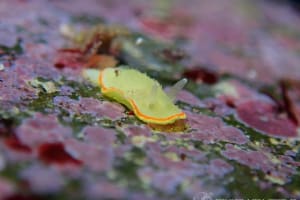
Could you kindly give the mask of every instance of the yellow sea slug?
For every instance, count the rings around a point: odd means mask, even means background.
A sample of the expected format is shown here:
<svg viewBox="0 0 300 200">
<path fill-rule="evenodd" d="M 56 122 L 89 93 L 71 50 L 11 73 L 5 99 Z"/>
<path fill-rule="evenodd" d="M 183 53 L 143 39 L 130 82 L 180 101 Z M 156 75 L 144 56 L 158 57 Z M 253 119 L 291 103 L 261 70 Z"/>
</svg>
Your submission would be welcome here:
<svg viewBox="0 0 300 200">
<path fill-rule="evenodd" d="M 133 69 L 122 67 L 117 68 L 108 68 L 98 72 L 94 70 L 87 70 L 84 72 L 85 76 L 95 83 L 97 82 L 97 77 L 103 95 L 115 100 L 124 105 L 134 112 L 137 118 L 145 122 L 153 124 L 171 124 L 180 119 L 185 119 L 186 117 L 185 113 L 176 106 L 173 102 L 178 91 L 186 84 L 187 80 L 183 79 L 177 83 L 166 93 L 158 82 L 145 74 Z"/>
</svg>

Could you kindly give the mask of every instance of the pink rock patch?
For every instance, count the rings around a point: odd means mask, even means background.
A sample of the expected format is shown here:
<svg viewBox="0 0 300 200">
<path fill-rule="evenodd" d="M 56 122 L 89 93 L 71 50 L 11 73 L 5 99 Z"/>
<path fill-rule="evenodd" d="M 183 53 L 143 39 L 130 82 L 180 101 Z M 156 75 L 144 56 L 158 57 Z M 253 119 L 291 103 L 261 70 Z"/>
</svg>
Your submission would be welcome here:
<svg viewBox="0 0 300 200">
<path fill-rule="evenodd" d="M 118 104 L 110 102 L 102 102 L 96 99 L 92 98 L 85 98 L 85 97 L 78 99 L 80 100 L 75 100 L 68 97 L 62 96 L 58 96 L 54 98 L 54 104 L 68 111 L 71 115 L 78 114 L 89 114 L 98 117 L 105 117 L 109 118 L 113 120 L 118 119 L 124 116 L 124 111 L 125 111 L 124 107 Z"/>
<path fill-rule="evenodd" d="M 26 119 L 16 131 L 16 135 L 18 139 L 19 139 L 21 143 L 30 147 L 35 147 L 43 143 L 60 142 L 64 140 L 65 138 L 70 137 L 72 136 L 72 132 L 70 128 L 62 126 L 57 120 L 56 116 L 54 115 L 46 115 L 48 116 L 38 113 L 32 118 L 28 119 Z"/>
<path fill-rule="evenodd" d="M 182 136 L 202 141 L 206 143 L 214 143 L 220 141 L 224 141 L 237 144 L 243 144 L 247 143 L 249 139 L 239 130 L 236 128 L 227 125 L 223 123 L 221 119 L 208 116 L 200 114 L 190 113 L 192 112 L 186 112 L 187 114 L 187 119 L 192 129 L 195 129 L 189 134 Z"/>
<path fill-rule="evenodd" d="M 169 146 L 166 150 L 169 152 L 173 152 L 179 155 L 180 159 L 183 161 L 187 159 L 189 159 L 199 161 L 204 161 L 206 158 L 206 153 L 203 152 L 198 150 L 199 149 L 190 149 L 182 147 L 178 147 L 174 145 L 173 146 Z"/>
<path fill-rule="evenodd" d="M 164 153 L 168 153 L 169 152 L 164 152 L 164 150 L 160 148 L 160 146 L 156 144 L 152 143 L 147 143 L 146 145 L 147 151 L 147 155 L 151 163 L 161 168 L 162 169 L 175 170 L 180 171 L 184 171 L 188 173 L 196 173 L 196 169 L 197 170 L 197 174 L 200 170 L 196 168 L 199 167 L 195 164 L 189 159 L 174 160 L 164 155 Z M 180 154 L 179 156 L 177 155 L 176 157 L 180 157 Z"/>
<path fill-rule="evenodd" d="M 231 160 L 234 160 L 249 167 L 253 169 L 259 169 L 265 172 L 269 172 L 275 169 L 274 166 L 265 154 L 259 151 L 248 151 L 235 148 L 233 145 L 226 144 L 226 150 L 222 151 L 222 155 Z"/>
<path fill-rule="evenodd" d="M 63 176 L 59 173 L 53 168 L 45 168 L 44 166 L 34 165 L 26 169 L 21 172 L 21 178 L 27 182 L 28 183 L 31 190 L 37 193 L 44 194 L 53 193 L 57 192 L 63 187 L 64 183 Z"/>
<path fill-rule="evenodd" d="M 269 135 L 279 137 L 297 137 L 297 127 L 292 121 L 288 119 L 286 115 L 281 115 L 276 111 L 276 107 L 269 103 L 257 100 L 250 100 L 252 101 L 247 101 L 239 104 L 237 110 L 237 114 L 240 119 L 251 127 L 255 128 Z"/>
<path fill-rule="evenodd" d="M 191 93 L 187 91 L 183 90 L 181 91 L 180 91 L 176 98 L 178 100 L 185 102 L 189 104 L 198 106 L 202 105 L 203 107 L 203 103 L 195 96 Z"/>
<path fill-rule="evenodd" d="M 225 90 L 227 89 L 225 88 L 224 87 L 224 91 L 218 91 L 222 94 L 220 95 L 219 96 L 219 100 L 220 99 L 224 102 L 229 106 L 231 107 L 235 107 L 241 102 L 247 101 L 253 99 L 262 99 L 267 101 L 271 101 L 268 97 L 262 94 L 261 94 L 247 86 L 235 80 L 231 80 L 225 83 L 229 84 L 228 85 L 229 89 L 233 91 L 230 92 Z"/>
<path fill-rule="evenodd" d="M 60 94 L 60 95 L 65 96 L 71 95 L 74 91 L 75 91 L 72 87 L 63 85 L 64 86 L 61 86 L 59 90 Z"/>
<path fill-rule="evenodd" d="M 124 107 L 116 103 L 109 102 L 105 101 L 102 105 L 100 109 L 99 108 L 100 113 L 103 113 L 103 115 L 113 120 L 118 119 L 124 116 L 123 112 L 125 111 Z"/>
<path fill-rule="evenodd" d="M 81 161 L 83 165 L 87 166 L 90 170 L 97 172 L 101 172 L 109 170 L 112 166 L 112 164 L 114 156 L 113 151 L 111 146 L 101 147 L 103 146 L 97 146 L 82 142 L 79 141 L 74 139 L 69 139 L 71 140 L 66 141 L 66 151 L 75 158 Z"/>
<path fill-rule="evenodd" d="M 169 39 L 173 37 L 174 36 L 174 32 L 176 29 L 176 27 L 172 24 L 166 21 L 156 20 L 158 19 L 152 18 L 150 19 L 142 19 L 141 22 L 141 27 L 145 32 L 157 37 L 165 39 Z"/>
<path fill-rule="evenodd" d="M 153 186 L 154 187 L 168 194 L 171 194 L 175 192 L 176 191 L 176 187 L 180 185 L 184 180 L 184 179 L 185 178 L 176 171 L 160 171 L 158 172 L 152 171 L 151 178 L 151 183 Z M 150 172 L 144 171 L 144 173 L 148 173 Z"/>
<path fill-rule="evenodd" d="M 138 126 L 130 125 L 125 128 L 124 129 L 124 133 L 128 136 L 132 136 L 130 137 L 137 136 L 151 136 L 151 130 L 146 126 Z"/>
<path fill-rule="evenodd" d="M 251 151 L 253 150 L 245 150 L 237 148 L 232 145 L 227 144 L 225 150 L 221 152 L 222 155 L 231 160 L 234 160 L 252 169 L 257 169 L 263 171 L 267 175 L 273 177 L 282 181 L 285 183 L 289 182 L 291 177 L 296 173 L 297 165 L 296 163 L 290 162 L 281 157 L 282 158 L 279 157 L 280 162 L 273 162 L 273 161 L 265 150 Z"/>
<path fill-rule="evenodd" d="M 195 174 L 189 173 L 188 170 L 169 169 L 165 170 L 159 169 L 155 169 L 148 167 L 143 167 L 145 168 L 141 168 L 138 172 L 139 177 L 143 180 L 144 180 L 148 183 L 153 187 L 167 194 L 174 194 L 180 185 L 186 181 L 191 181 L 191 178 L 197 174 Z"/>
<path fill-rule="evenodd" d="M 234 169 L 230 164 L 225 161 L 221 159 L 213 159 L 215 160 L 211 160 L 209 165 L 208 168 L 208 173 L 215 176 L 219 177 L 223 177 L 226 174 L 230 172 Z"/>
<path fill-rule="evenodd" d="M 111 130 L 112 129 L 107 129 L 100 127 L 96 127 L 88 126 L 83 129 L 83 131 L 85 134 L 85 141 L 96 146 L 106 147 L 110 148 L 113 144 L 115 139 L 115 131 Z"/>
<path fill-rule="evenodd" d="M 9 196 L 10 196 L 15 192 L 15 188 L 13 184 L 14 183 L 12 183 L 9 181 L 3 178 L 0 178 L 0 199 L 4 199 L 8 197 Z"/>
<path fill-rule="evenodd" d="M 233 108 L 232 108 L 223 101 L 221 99 L 211 98 L 206 98 L 204 101 L 205 107 L 206 107 L 214 112 L 218 115 L 223 116 L 229 115 L 234 113 L 234 112 Z"/>
<path fill-rule="evenodd" d="M 125 198 L 126 192 L 124 189 L 119 186 L 118 186 L 115 184 L 107 182 L 102 181 L 104 182 L 97 181 L 99 182 L 93 181 L 88 181 L 85 185 L 85 194 L 88 198 L 89 199 L 101 199 L 105 198 L 110 199 L 121 199 Z"/>
</svg>

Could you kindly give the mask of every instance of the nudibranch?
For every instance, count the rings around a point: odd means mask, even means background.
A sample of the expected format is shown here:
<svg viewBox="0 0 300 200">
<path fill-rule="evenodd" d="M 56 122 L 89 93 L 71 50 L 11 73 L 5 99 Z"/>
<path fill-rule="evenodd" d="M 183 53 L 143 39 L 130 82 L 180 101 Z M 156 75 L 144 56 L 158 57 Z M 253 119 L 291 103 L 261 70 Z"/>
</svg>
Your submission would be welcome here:
<svg viewBox="0 0 300 200">
<path fill-rule="evenodd" d="M 107 68 L 97 73 L 96 70 L 85 71 L 84 77 L 85 76 L 95 83 L 98 76 L 98 83 L 100 86 L 103 95 L 116 101 L 124 105 L 128 108 L 133 111 L 137 118 L 147 123 L 164 125 L 167 124 L 171 124 L 178 120 L 186 118 L 186 114 L 173 103 L 177 93 L 186 84 L 187 80 L 183 79 L 175 84 L 172 88 L 170 88 L 166 94 L 160 85 L 157 81 L 138 71 L 137 70 L 124 67 L 120 67 L 118 68 Z"/>
</svg>

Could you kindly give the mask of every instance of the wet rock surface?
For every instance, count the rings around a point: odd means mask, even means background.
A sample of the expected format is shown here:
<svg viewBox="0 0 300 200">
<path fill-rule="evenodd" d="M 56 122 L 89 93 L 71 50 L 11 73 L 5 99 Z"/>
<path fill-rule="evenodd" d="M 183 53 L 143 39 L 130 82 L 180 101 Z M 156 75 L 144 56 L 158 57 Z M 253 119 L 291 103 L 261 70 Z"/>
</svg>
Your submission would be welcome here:
<svg viewBox="0 0 300 200">
<path fill-rule="evenodd" d="M 14 0 L 0 2 L 0 27 L 0 199 L 96 199 L 195 199 L 204 197 L 213 198 L 287 198 L 300 199 L 300 156 L 299 149 L 300 119 L 300 55 L 300 14 L 287 4 L 270 1 L 202 1 L 192 0 L 161 3 L 135 0 L 125 2 L 120 0 L 108 1 L 79 1 Z M 167 88 L 183 77 L 190 79 L 185 89 L 178 94 L 176 103 L 187 115 L 186 123 L 187 127 L 183 132 L 157 131 L 137 119 L 132 112 L 122 105 L 101 95 L 100 87 L 93 85 L 83 78 L 81 70 L 90 66 L 95 55 L 107 58 L 143 71 Z M 100 24 L 96 32 L 81 34 L 80 30 L 87 30 Z M 118 28 L 111 28 L 111 24 L 119 24 L 124 27 L 126 34 Z M 85 42 L 80 41 L 81 35 L 87 38 Z M 75 28 L 66 30 L 66 24 Z M 101 61 L 101 68 L 108 61 Z"/>
</svg>

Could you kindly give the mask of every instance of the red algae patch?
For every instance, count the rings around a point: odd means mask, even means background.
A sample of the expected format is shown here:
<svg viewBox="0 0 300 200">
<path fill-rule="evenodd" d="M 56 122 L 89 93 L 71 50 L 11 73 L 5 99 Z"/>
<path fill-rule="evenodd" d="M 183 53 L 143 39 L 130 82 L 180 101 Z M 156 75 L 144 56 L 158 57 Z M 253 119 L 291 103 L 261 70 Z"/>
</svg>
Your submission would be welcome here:
<svg viewBox="0 0 300 200">
<path fill-rule="evenodd" d="M 255 100 L 251 100 L 239 104 L 237 110 L 237 114 L 240 119 L 251 127 L 259 130 L 271 136 L 280 137 L 297 137 L 297 128 L 295 124 L 283 114 L 280 115 L 276 109 L 275 105 L 263 101 Z"/>
<path fill-rule="evenodd" d="M 196 82 L 200 83 L 213 84 L 217 83 L 219 78 L 217 73 L 207 69 L 198 67 L 197 67 L 190 69 L 186 70 L 183 74 L 183 76 L 188 78 Z"/>
<path fill-rule="evenodd" d="M 72 68 L 77 69 L 83 68 L 85 64 L 82 59 L 83 59 L 83 53 L 78 49 L 62 49 L 57 52 L 56 58 L 54 62 L 54 66 L 59 69 L 68 68 Z"/>
<path fill-rule="evenodd" d="M 45 143 L 41 145 L 40 145 L 38 149 L 38 155 L 39 159 L 48 164 L 54 164 L 63 165 L 67 164 L 80 165 L 81 163 L 81 161 L 74 158 L 67 152 L 66 151 L 63 144 L 61 143 Z"/>
<path fill-rule="evenodd" d="M 19 141 L 17 137 L 13 136 L 10 137 L 5 139 L 4 143 L 11 149 L 15 151 L 27 153 L 31 153 L 32 151 L 32 149 L 28 146 L 23 144 Z"/>
</svg>

